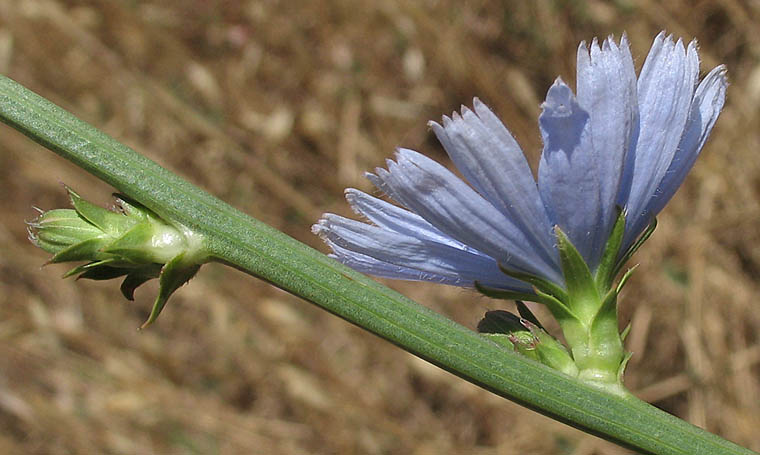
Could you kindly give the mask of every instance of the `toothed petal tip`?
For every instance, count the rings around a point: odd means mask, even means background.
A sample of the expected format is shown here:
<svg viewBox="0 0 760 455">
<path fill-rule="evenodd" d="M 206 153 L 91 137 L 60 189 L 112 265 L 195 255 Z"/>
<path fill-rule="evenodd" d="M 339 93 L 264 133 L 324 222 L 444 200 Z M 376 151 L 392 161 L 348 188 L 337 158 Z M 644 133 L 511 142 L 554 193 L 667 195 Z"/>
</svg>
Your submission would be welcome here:
<svg viewBox="0 0 760 455">
<path fill-rule="evenodd" d="M 322 236 L 328 228 L 328 224 L 329 222 L 326 217 L 330 214 L 323 214 L 321 219 L 319 219 L 316 223 L 311 226 L 311 232 L 316 235 Z"/>
<path fill-rule="evenodd" d="M 360 192 L 361 194 L 361 191 L 357 189 L 353 188 L 346 188 L 344 191 L 344 195 L 346 199 L 350 201 L 355 199 Z"/>
<path fill-rule="evenodd" d="M 549 112 L 554 116 L 568 116 L 572 114 L 572 105 L 575 101 L 574 95 L 571 89 L 559 77 L 550 88 L 547 94 L 545 102 L 541 105 L 545 112 Z"/>
</svg>

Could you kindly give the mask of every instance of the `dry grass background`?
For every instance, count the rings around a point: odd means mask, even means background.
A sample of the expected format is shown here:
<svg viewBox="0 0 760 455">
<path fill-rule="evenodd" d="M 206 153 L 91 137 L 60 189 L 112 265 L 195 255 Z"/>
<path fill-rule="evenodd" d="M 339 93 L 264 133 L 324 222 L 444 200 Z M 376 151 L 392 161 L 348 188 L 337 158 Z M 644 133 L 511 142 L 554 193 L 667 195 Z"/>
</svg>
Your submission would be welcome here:
<svg viewBox="0 0 760 455">
<path fill-rule="evenodd" d="M 579 40 L 627 31 L 639 66 L 654 35 L 662 28 L 701 42 L 702 70 L 726 62 L 732 82 L 728 104 L 702 157 L 678 195 L 661 216 L 659 229 L 635 260 L 642 264 L 623 296 L 622 314 L 634 324 L 628 345 L 635 353 L 626 381 L 636 393 L 668 411 L 744 445 L 760 451 L 760 247 L 760 161 L 757 156 L 760 139 L 760 4 L 750 0 L 460 2 L 455 0 L 399 1 L 131 1 L 0 0 L 0 70 L 244 211 L 315 247 L 324 248 L 308 229 L 322 211 L 350 213 L 341 197 L 344 186 L 370 187 L 359 177 L 402 144 L 446 161 L 425 123 L 479 96 L 503 118 L 536 163 L 540 146 L 536 123 L 541 98 L 556 75 L 574 81 L 574 51 Z M 39 267 L 48 257 L 27 242 L 24 221 L 36 215 L 31 206 L 54 208 L 68 204 L 60 181 L 105 206 L 111 189 L 4 126 L 0 142 L 0 453 L 202 453 L 623 454 L 627 451 L 526 410 L 461 381 L 324 312 L 263 283 L 217 265 L 206 266 L 193 282 L 178 292 L 153 328 L 137 333 L 149 309 L 156 285 L 139 290 L 134 304 L 123 300 L 115 283 L 61 281 L 62 266 Z M 472 328 L 484 311 L 509 305 L 454 288 L 392 282 L 392 287 Z"/>
</svg>

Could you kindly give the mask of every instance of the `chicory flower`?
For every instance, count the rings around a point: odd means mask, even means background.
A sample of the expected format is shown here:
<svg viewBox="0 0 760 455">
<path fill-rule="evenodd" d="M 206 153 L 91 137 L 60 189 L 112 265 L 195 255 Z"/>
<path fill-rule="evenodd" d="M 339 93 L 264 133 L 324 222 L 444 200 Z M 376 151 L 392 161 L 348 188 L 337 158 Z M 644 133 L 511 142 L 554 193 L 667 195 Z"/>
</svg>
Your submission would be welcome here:
<svg viewBox="0 0 760 455">
<path fill-rule="evenodd" d="M 440 164 L 412 150 L 398 149 L 394 160 L 366 175 L 377 188 L 404 207 L 399 207 L 355 189 L 346 189 L 346 197 L 352 208 L 373 223 L 368 224 L 327 213 L 312 229 L 333 249 L 332 257 L 362 272 L 382 277 L 428 281 L 467 287 L 475 285 L 531 294 L 532 285 L 500 271 L 504 269 L 545 279 L 561 287 L 566 286 L 557 247 L 556 225 L 576 248 L 593 273 L 599 265 L 621 207 L 626 213 L 624 235 L 617 259 L 621 259 L 680 186 L 698 156 L 724 104 L 726 84 L 725 67 L 717 66 L 699 83 L 699 59 L 695 40 L 687 46 L 662 32 L 655 39 L 637 80 L 627 38 L 580 44 L 577 55 L 577 95 L 559 77 L 548 91 L 538 122 L 544 145 L 536 182 L 516 140 L 488 107 L 476 98 L 472 107 L 429 124 L 469 186 Z"/>
</svg>

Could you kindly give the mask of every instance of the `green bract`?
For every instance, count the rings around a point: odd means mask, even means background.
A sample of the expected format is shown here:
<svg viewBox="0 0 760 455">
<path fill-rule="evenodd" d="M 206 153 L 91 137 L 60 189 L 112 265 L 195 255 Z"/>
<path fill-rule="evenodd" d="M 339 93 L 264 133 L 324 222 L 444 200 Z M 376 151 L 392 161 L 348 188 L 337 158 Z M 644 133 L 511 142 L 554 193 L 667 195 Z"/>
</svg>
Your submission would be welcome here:
<svg viewBox="0 0 760 455">
<path fill-rule="evenodd" d="M 49 263 L 88 261 L 68 271 L 64 277 L 76 275 L 80 278 L 102 280 L 124 277 L 120 290 L 127 299 L 132 300 L 135 289 L 150 279 L 159 278 L 159 292 L 149 317 L 142 327 L 147 326 L 155 320 L 173 292 L 193 277 L 208 257 L 203 251 L 201 236 L 176 223 L 170 224 L 142 205 L 121 195 L 117 195 L 116 212 L 96 206 L 82 198 L 71 189 L 67 188 L 74 208 L 42 211 L 38 218 L 29 223 L 29 238 L 34 244 L 53 255 Z"/>
<path fill-rule="evenodd" d="M 619 332 L 617 313 L 617 297 L 633 269 L 624 274 L 617 285 L 613 285 L 615 277 L 619 274 L 625 263 L 652 233 L 656 225 L 654 219 L 649 227 L 631 247 L 622 253 L 626 212 L 620 210 L 605 248 L 602 260 L 593 273 L 578 251 L 558 226 L 555 231 L 563 275 L 566 284 L 564 288 L 536 276 L 514 271 L 502 266 L 502 271 L 508 275 L 533 284 L 535 295 L 493 289 L 476 284 L 479 291 L 493 297 L 510 299 L 529 300 L 546 305 L 559 324 L 569 348 L 569 354 L 561 343 L 546 333 L 524 304 L 518 302 L 518 310 L 523 319 L 505 312 L 499 312 L 498 323 L 494 312 L 489 312 L 478 327 L 479 331 L 495 341 L 493 333 L 509 336 L 511 346 L 517 351 L 585 382 L 611 392 L 623 395 L 627 393 L 622 384 L 622 378 L 625 366 L 630 356 L 623 348 L 624 333 Z M 527 343 L 515 334 L 528 332 L 533 336 Z"/>
</svg>

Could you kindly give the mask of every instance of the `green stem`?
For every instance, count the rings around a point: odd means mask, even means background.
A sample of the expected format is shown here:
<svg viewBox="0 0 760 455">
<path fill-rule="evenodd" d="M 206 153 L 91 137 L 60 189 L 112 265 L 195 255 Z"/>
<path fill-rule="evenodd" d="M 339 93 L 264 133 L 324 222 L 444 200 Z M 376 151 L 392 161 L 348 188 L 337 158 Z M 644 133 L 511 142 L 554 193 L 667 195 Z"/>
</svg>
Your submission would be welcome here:
<svg viewBox="0 0 760 455">
<path fill-rule="evenodd" d="M 752 452 L 687 423 L 631 396 L 615 396 L 593 388 L 538 363 L 509 352 L 481 336 L 441 316 L 231 207 L 9 79 L 0 76 L 0 116 L 4 122 L 98 177 L 167 219 L 177 221 L 207 238 L 206 249 L 215 258 L 307 300 L 475 384 L 546 415 L 643 453 L 660 454 L 748 454 Z"/>
</svg>

